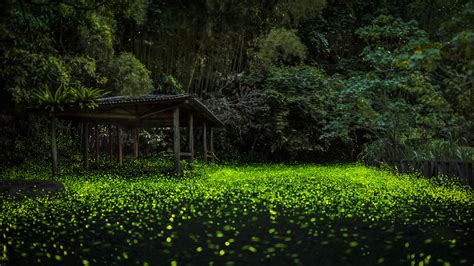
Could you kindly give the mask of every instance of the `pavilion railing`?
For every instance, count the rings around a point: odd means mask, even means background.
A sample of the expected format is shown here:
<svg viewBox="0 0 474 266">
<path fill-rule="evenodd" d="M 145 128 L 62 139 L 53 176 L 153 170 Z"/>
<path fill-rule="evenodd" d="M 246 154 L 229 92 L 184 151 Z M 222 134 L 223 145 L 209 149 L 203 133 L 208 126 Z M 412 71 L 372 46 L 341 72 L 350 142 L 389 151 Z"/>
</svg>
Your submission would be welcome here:
<svg viewBox="0 0 474 266">
<path fill-rule="evenodd" d="M 378 166 L 385 164 L 395 169 L 398 173 L 402 174 L 404 173 L 419 174 L 427 178 L 439 176 L 447 178 L 451 178 L 457 180 L 463 184 L 468 185 L 474 189 L 474 161 L 468 160 L 460 161 L 462 160 L 387 160 L 383 163 L 365 162 L 366 165 L 371 166 Z"/>
</svg>

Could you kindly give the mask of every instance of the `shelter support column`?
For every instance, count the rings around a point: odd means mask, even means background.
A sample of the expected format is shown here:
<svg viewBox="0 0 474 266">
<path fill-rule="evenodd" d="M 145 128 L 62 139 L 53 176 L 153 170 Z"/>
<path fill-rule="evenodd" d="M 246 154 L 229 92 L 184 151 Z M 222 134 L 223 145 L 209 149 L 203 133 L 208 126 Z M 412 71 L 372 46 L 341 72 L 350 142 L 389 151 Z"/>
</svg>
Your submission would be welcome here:
<svg viewBox="0 0 474 266">
<path fill-rule="evenodd" d="M 109 135 L 108 138 L 108 144 L 109 148 L 110 160 L 113 160 L 113 138 L 112 136 L 113 132 L 112 125 L 109 125 L 108 128 Z"/>
<path fill-rule="evenodd" d="M 118 159 L 119 165 L 122 165 L 123 161 L 123 143 L 122 134 L 122 130 L 120 126 L 117 126 L 117 130 L 118 146 Z"/>
<path fill-rule="evenodd" d="M 89 170 L 89 123 L 83 123 L 83 165 L 86 170 Z"/>
<path fill-rule="evenodd" d="M 208 161 L 208 157 L 207 140 L 207 127 L 206 123 L 203 123 L 203 149 L 204 161 L 206 162 Z"/>
<path fill-rule="evenodd" d="M 100 125 L 96 124 L 94 133 L 95 149 L 95 160 L 98 165 L 99 162 L 99 126 Z"/>
<path fill-rule="evenodd" d="M 51 142 L 52 162 L 52 174 L 55 175 L 57 174 L 57 152 L 56 133 L 56 119 L 54 115 L 51 118 Z"/>
<path fill-rule="evenodd" d="M 175 155 L 174 160 L 174 170 L 176 171 L 180 171 L 181 167 L 180 162 L 180 141 L 179 120 L 179 107 L 176 107 L 173 111 L 173 131 L 174 155 Z"/>
<path fill-rule="evenodd" d="M 189 117 L 189 146 L 190 158 L 190 162 L 193 162 L 194 156 L 194 141 L 193 124 L 194 124 L 193 119 L 193 114 L 190 114 Z"/>
<path fill-rule="evenodd" d="M 212 126 L 210 129 L 210 150 L 212 157 L 213 159 L 214 157 L 214 129 Z"/>
<path fill-rule="evenodd" d="M 134 136 L 134 157 L 137 158 L 138 158 L 139 151 L 138 149 L 139 139 L 139 135 L 138 130 L 136 127 L 133 132 Z"/>
</svg>

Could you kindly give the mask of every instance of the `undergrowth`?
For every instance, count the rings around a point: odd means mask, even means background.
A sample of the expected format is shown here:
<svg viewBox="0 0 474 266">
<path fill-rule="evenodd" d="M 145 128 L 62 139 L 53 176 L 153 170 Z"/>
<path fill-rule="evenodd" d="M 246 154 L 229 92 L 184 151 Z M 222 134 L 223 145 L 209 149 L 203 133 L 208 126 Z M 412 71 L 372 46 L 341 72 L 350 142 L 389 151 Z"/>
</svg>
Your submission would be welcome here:
<svg viewBox="0 0 474 266">
<path fill-rule="evenodd" d="M 124 167 L 112 169 L 106 164 L 88 172 L 81 172 L 79 166 L 63 167 L 62 174 L 54 178 L 65 185 L 65 191 L 53 195 L 19 200 L 1 196 L 0 219 L 0 263 L 29 265 L 34 264 L 135 264 L 139 265 L 196 264 L 270 263 L 275 264 L 336 264 L 417 263 L 464 264 L 471 265 L 474 260 L 473 252 L 474 196 L 473 191 L 454 182 L 427 179 L 406 175 L 399 175 L 358 165 L 306 165 L 302 164 L 212 165 L 195 164 L 193 168 L 187 167 L 182 176 L 148 170 L 170 166 L 166 163 L 149 160 L 129 162 Z M 2 179 L 51 179 L 47 167 L 30 165 L 6 170 L 2 174 Z"/>
</svg>

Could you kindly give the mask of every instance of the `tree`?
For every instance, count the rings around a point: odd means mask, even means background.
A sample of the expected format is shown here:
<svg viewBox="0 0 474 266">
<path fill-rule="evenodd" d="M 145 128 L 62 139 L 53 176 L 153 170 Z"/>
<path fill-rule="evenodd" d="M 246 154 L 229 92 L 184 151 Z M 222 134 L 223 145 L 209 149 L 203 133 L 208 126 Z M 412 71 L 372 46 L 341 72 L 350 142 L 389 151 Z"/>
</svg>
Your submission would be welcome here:
<svg viewBox="0 0 474 266">
<path fill-rule="evenodd" d="M 362 59 L 368 66 L 368 71 L 357 74 L 343 81 L 343 87 L 334 93 L 333 100 L 337 103 L 332 110 L 331 122 L 325 128 L 326 133 L 321 138 L 330 138 L 339 137 L 348 141 L 360 141 L 367 142 L 364 154 L 369 159 L 395 159 L 408 158 L 410 152 L 417 152 L 417 148 L 432 140 L 442 138 L 452 133 L 453 126 L 458 122 L 452 107 L 444 97 L 440 88 L 431 82 L 430 73 L 436 68 L 441 57 L 439 43 L 429 41 L 426 32 L 418 28 L 417 23 L 413 21 L 405 22 L 399 18 L 386 15 L 382 15 L 375 18 L 370 25 L 360 28 L 355 32 L 368 43 L 362 53 Z"/>
<path fill-rule="evenodd" d="M 34 92 L 34 97 L 39 106 L 47 110 L 48 112 L 51 123 L 50 129 L 51 135 L 51 145 L 52 167 L 53 176 L 57 174 L 57 155 L 56 132 L 56 121 L 55 112 L 65 110 L 63 109 L 75 105 L 79 106 L 82 109 L 87 108 L 92 109 L 98 106 L 97 101 L 105 93 L 99 89 L 81 87 L 75 88 L 61 86 L 52 92 L 47 85 L 42 89 Z"/>
<path fill-rule="evenodd" d="M 303 62 L 306 56 L 307 49 L 296 34 L 296 31 L 281 28 L 279 29 L 273 29 L 264 37 L 259 42 L 257 56 L 261 63 L 265 67 L 291 65 L 297 65 Z"/>
<path fill-rule="evenodd" d="M 133 54 L 129 53 L 123 53 L 115 59 L 113 65 L 113 73 L 111 78 L 113 81 L 112 89 L 116 94 L 121 95 L 127 95 L 136 96 L 148 94 L 153 91 L 153 86 L 152 81 L 150 77 L 150 72 Z"/>
</svg>

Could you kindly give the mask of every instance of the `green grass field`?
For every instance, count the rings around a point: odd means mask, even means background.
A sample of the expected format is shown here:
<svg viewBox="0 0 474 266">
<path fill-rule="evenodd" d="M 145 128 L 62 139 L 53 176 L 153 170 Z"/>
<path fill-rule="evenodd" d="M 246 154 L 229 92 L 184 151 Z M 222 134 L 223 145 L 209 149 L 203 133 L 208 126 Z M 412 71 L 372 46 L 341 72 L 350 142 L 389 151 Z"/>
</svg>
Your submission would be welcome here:
<svg viewBox="0 0 474 266">
<path fill-rule="evenodd" d="M 14 265 L 47 264 L 131 264 L 142 265 L 225 264 L 244 263 L 332 265 L 402 264 L 421 265 L 433 264 L 456 265 L 461 264 L 472 265 L 474 261 L 474 193 L 472 189 L 439 179 L 429 180 L 411 176 L 401 176 L 357 165 L 276 165 L 271 164 L 246 166 L 197 166 L 194 171 L 185 173 L 185 177 L 169 177 L 158 174 L 141 174 L 130 169 L 143 169 L 143 165 L 132 163 L 127 169 L 112 171 L 97 171 L 86 174 L 70 171 L 56 178 L 65 185 L 66 191 L 50 196 L 11 199 L 2 195 L 0 209 L 0 264 Z M 42 168 L 28 167 L 29 170 L 11 169 L 3 173 L 3 178 L 49 179 Z"/>
</svg>

